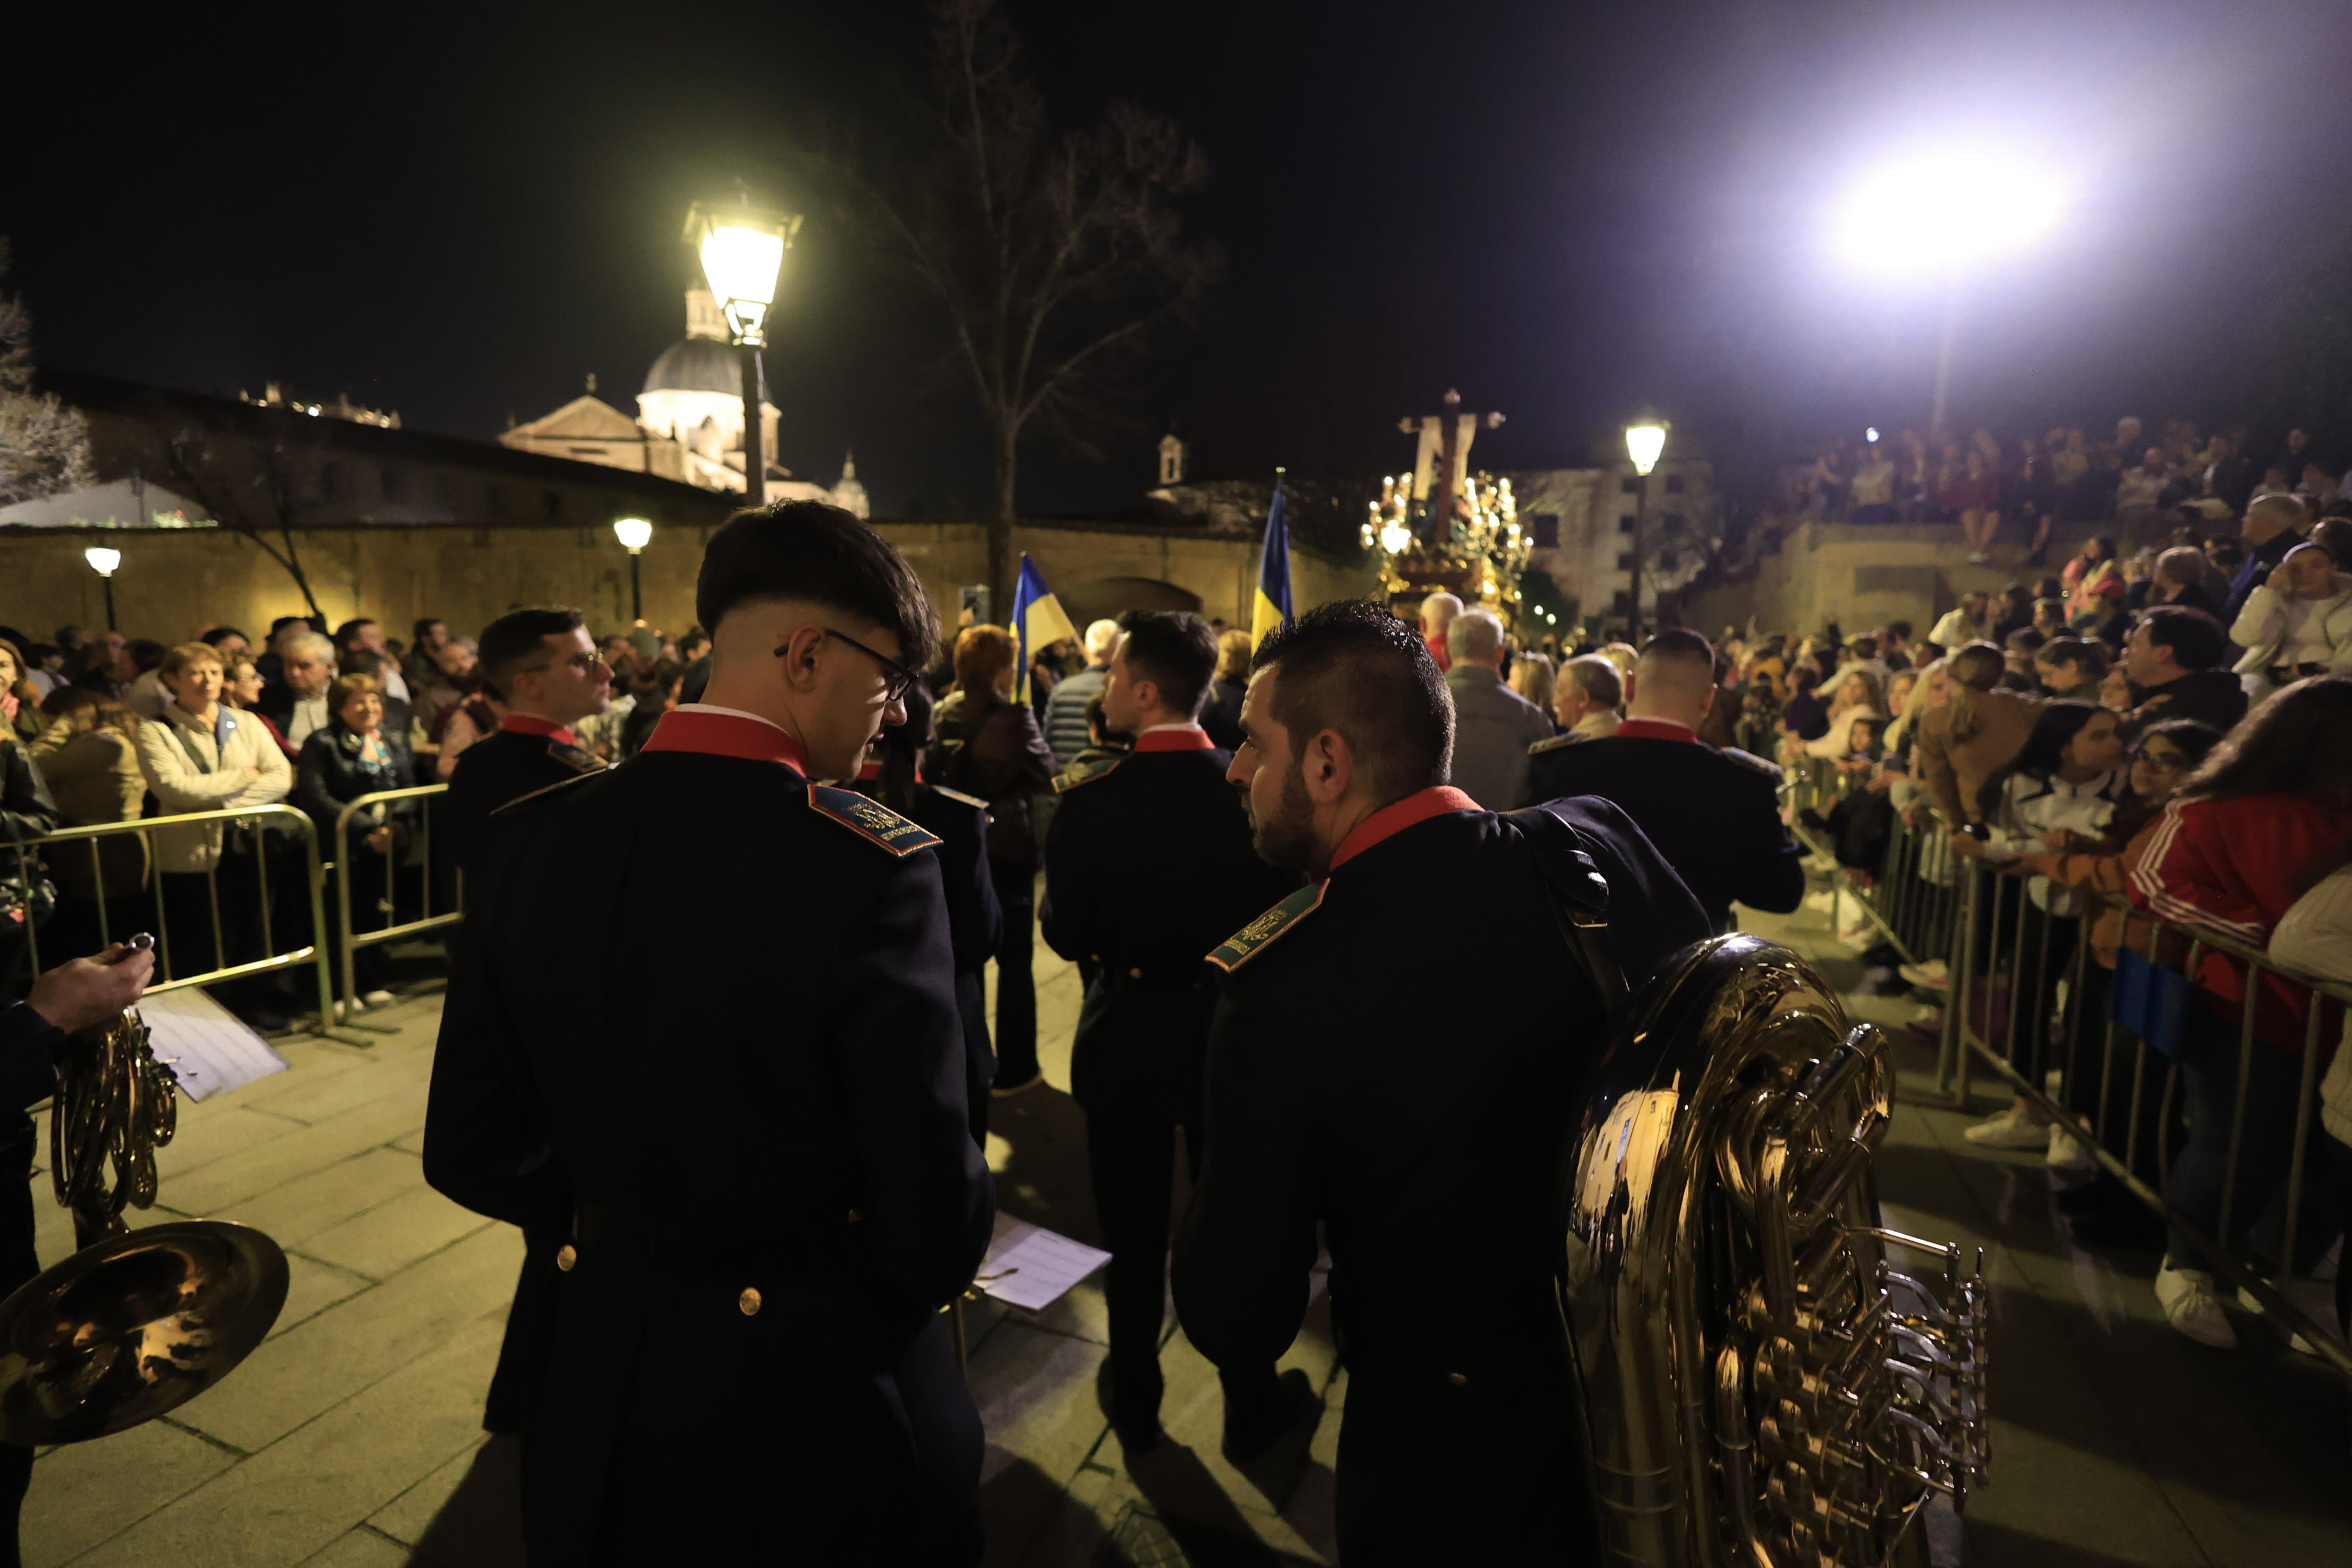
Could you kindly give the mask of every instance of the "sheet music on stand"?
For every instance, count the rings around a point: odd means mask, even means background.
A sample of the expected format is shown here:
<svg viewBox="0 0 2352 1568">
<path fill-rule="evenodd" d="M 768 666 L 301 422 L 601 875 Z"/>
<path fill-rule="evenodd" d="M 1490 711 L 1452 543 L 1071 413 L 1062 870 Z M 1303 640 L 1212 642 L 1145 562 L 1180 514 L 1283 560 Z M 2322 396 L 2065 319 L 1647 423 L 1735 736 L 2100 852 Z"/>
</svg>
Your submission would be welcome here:
<svg viewBox="0 0 2352 1568">
<path fill-rule="evenodd" d="M 982 1293 L 1003 1303 L 1031 1310 L 1042 1310 L 1108 1261 L 1111 1254 L 999 1212 L 995 1216 L 993 1237 L 975 1279 Z"/>
<path fill-rule="evenodd" d="M 189 1100 L 198 1101 L 286 1069 L 289 1065 L 264 1038 L 197 986 L 142 996 L 137 1007 L 149 1030 L 151 1050 L 157 1060 L 169 1066 Z"/>
</svg>

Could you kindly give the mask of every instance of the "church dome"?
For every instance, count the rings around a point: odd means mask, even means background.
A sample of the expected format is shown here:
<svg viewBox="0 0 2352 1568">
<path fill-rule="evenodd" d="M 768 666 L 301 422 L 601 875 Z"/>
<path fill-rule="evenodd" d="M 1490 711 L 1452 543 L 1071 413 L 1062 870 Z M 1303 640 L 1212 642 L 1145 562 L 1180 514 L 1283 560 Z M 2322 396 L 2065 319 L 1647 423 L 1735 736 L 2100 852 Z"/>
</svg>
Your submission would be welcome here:
<svg viewBox="0 0 2352 1568">
<path fill-rule="evenodd" d="M 669 346 L 656 361 L 646 377 L 643 392 L 684 391 L 740 395 L 743 373 L 736 352 L 725 343 L 703 336 L 688 336 Z"/>
</svg>

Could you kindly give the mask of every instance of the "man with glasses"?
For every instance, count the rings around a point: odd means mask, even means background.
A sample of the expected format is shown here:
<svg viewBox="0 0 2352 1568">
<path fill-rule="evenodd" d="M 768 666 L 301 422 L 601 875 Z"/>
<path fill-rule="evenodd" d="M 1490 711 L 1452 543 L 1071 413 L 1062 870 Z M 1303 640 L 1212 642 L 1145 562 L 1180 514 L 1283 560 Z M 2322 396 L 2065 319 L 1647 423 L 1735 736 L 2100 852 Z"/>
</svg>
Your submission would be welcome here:
<svg viewBox="0 0 2352 1568">
<path fill-rule="evenodd" d="M 522 1442 L 522 1507 L 530 1556 L 551 1562 L 978 1562 L 981 1424 L 954 1360 L 945 1308 L 971 1281 L 992 1233 L 993 1186 L 969 1128 L 965 1056 L 936 837 L 875 801 L 820 781 L 852 779 L 938 637 L 920 580 L 880 536 L 840 508 L 800 500 L 739 513 L 709 541 L 698 584 L 698 618 L 716 642 L 704 700 L 671 710 L 628 763 L 544 791 L 500 814 L 458 942 L 428 1111 L 425 1172 L 436 1189 L 481 1214 L 562 1230 L 556 1327 L 546 1382 Z"/>
</svg>

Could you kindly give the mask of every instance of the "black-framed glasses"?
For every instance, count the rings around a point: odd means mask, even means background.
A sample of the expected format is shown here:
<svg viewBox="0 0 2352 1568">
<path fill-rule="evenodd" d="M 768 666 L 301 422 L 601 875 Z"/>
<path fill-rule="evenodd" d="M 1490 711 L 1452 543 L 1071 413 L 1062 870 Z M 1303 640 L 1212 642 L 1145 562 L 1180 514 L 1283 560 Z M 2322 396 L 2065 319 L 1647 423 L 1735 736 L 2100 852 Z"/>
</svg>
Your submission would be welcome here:
<svg viewBox="0 0 2352 1568">
<path fill-rule="evenodd" d="M 2129 761 L 2134 763 L 2143 763 L 2157 771 L 2166 773 L 2177 773 L 2186 765 L 2188 759 L 2182 755 L 2151 752 L 2144 749 L 2136 749 L 2130 753 Z"/>
<path fill-rule="evenodd" d="M 919 673 L 894 658 L 839 631 L 826 627 L 822 629 L 825 637 L 835 638 L 870 658 L 881 666 L 888 678 L 885 694 L 886 703 L 899 701 L 920 679 Z M 790 643 L 774 648 L 773 657 L 782 658 L 789 652 Z"/>
</svg>

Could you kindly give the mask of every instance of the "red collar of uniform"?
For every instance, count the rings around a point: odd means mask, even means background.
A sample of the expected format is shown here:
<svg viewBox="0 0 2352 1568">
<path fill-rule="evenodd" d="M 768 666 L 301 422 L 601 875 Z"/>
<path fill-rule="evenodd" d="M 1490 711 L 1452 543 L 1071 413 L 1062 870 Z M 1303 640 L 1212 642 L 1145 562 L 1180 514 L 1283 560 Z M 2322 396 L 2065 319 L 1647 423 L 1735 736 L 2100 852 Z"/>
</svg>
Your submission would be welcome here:
<svg viewBox="0 0 2352 1568">
<path fill-rule="evenodd" d="M 1213 750 L 1213 745 L 1205 730 L 1197 725 L 1152 729 L 1138 737 L 1133 749 L 1136 753 L 1168 752 L 1194 752 Z"/>
<path fill-rule="evenodd" d="M 858 782 L 866 783 L 877 781 L 881 775 L 882 764 L 878 760 L 869 760 L 862 763 L 856 776 Z M 913 776 L 916 782 L 922 782 L 920 763 L 918 758 Z"/>
<path fill-rule="evenodd" d="M 1332 857 L 1329 869 L 1334 871 L 1354 857 L 1404 830 L 1437 816 L 1481 809 L 1475 800 L 1461 790 L 1448 785 L 1429 787 L 1383 807 L 1363 819 L 1345 837 Z"/>
<path fill-rule="evenodd" d="M 1626 720 L 1612 732 L 1616 738 L 1652 739 L 1696 742 L 1697 738 L 1694 731 L 1675 721 L 1652 718 L 1639 718 Z"/>
<path fill-rule="evenodd" d="M 684 752 L 782 763 L 807 777 L 811 772 L 805 751 L 796 739 L 772 723 L 745 715 L 689 708 L 676 709 L 663 715 L 642 749 L 645 752 Z"/>
<path fill-rule="evenodd" d="M 499 725 L 501 731 L 549 738 L 568 745 L 577 745 L 577 736 L 573 730 L 537 716 L 510 710 L 500 719 Z"/>
</svg>

